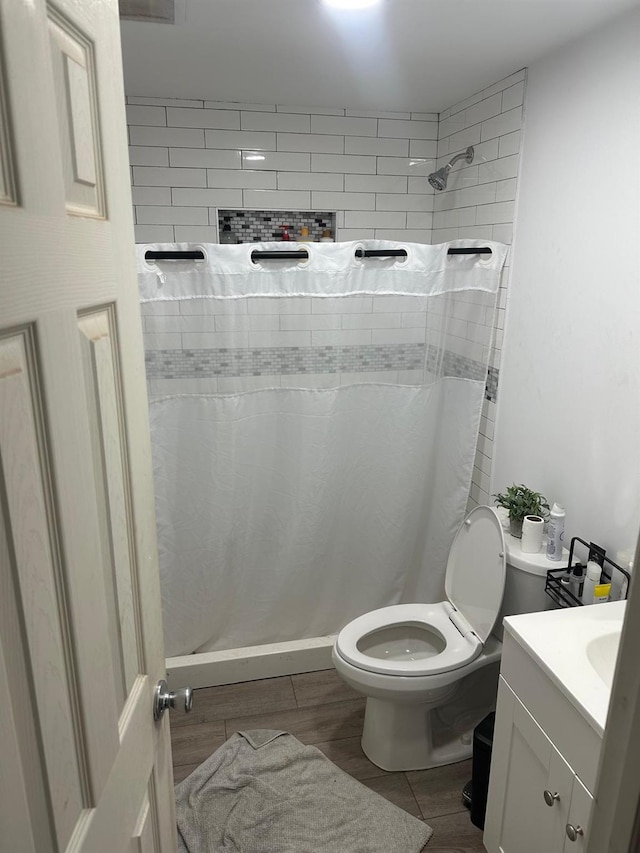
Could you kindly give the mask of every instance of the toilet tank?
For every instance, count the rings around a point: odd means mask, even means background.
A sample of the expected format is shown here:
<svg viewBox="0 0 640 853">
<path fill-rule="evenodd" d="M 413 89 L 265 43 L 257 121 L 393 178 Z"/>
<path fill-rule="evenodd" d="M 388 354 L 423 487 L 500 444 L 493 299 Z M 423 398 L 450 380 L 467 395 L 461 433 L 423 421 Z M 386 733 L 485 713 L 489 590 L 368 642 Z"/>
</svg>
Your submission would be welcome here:
<svg viewBox="0 0 640 853">
<path fill-rule="evenodd" d="M 563 548 L 563 561 L 548 561 L 544 548 L 534 554 L 522 552 L 521 541 L 505 532 L 506 556 L 506 580 L 502 606 L 493 631 L 494 635 L 501 639 L 503 634 L 502 619 L 507 616 L 558 608 L 545 591 L 546 572 L 550 569 L 556 569 L 568 564 L 569 551 Z"/>
</svg>

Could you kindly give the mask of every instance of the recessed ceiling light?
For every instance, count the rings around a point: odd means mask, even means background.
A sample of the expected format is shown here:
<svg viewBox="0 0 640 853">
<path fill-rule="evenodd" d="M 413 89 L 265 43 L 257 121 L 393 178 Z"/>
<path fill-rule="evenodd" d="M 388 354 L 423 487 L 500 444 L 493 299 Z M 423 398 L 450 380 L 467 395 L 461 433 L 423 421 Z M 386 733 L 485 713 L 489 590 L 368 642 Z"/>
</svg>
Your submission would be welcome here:
<svg viewBox="0 0 640 853">
<path fill-rule="evenodd" d="M 323 3 L 328 6 L 339 9 L 364 9 L 378 4 L 381 0 L 322 0 Z"/>
</svg>

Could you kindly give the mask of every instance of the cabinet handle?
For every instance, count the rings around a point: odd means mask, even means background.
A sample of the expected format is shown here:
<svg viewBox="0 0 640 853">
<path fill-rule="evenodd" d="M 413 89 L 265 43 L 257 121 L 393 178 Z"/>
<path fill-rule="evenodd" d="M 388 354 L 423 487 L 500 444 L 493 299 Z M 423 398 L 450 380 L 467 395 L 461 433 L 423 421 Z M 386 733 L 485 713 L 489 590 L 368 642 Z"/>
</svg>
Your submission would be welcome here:
<svg viewBox="0 0 640 853">
<path fill-rule="evenodd" d="M 544 790 L 543 794 L 545 802 L 547 806 L 552 807 L 555 801 L 559 800 L 561 798 L 557 792 L 552 793 L 552 792 L 548 790 Z"/>
<path fill-rule="evenodd" d="M 584 836 L 584 830 L 579 826 L 575 827 L 571 824 L 566 824 L 566 833 L 569 839 L 573 842 L 577 841 L 578 836 Z"/>
</svg>

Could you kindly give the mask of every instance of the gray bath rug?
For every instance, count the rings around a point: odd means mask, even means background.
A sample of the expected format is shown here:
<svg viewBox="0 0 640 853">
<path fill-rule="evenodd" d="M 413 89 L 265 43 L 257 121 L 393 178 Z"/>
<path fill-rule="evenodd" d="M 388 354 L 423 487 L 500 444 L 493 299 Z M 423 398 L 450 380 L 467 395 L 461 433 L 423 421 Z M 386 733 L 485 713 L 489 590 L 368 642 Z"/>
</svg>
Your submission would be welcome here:
<svg viewBox="0 0 640 853">
<path fill-rule="evenodd" d="M 236 733 L 175 789 L 180 853 L 419 853 L 432 835 L 432 829 L 372 791 L 339 769 L 314 747 L 304 745 L 289 733 L 267 730 Z"/>
</svg>

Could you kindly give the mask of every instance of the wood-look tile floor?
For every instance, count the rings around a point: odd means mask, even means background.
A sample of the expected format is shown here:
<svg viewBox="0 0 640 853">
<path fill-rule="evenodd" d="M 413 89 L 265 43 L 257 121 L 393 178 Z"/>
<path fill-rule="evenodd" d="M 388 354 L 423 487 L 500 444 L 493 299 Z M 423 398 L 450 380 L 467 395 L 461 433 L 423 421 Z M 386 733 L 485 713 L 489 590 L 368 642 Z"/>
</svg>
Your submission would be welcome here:
<svg viewBox="0 0 640 853">
<path fill-rule="evenodd" d="M 466 761 L 433 770 L 392 773 L 382 770 L 367 759 L 360 746 L 365 700 L 340 680 L 334 670 L 315 672 L 195 690 L 193 712 L 188 715 L 172 714 L 171 731 L 175 783 L 182 780 L 237 730 L 268 728 L 288 731 L 305 744 L 316 746 L 335 764 L 368 787 L 416 817 L 426 821 L 435 831 L 424 853 L 485 853 L 481 831 L 472 824 L 461 800 L 461 789 L 471 777 L 471 761 Z"/>
</svg>

